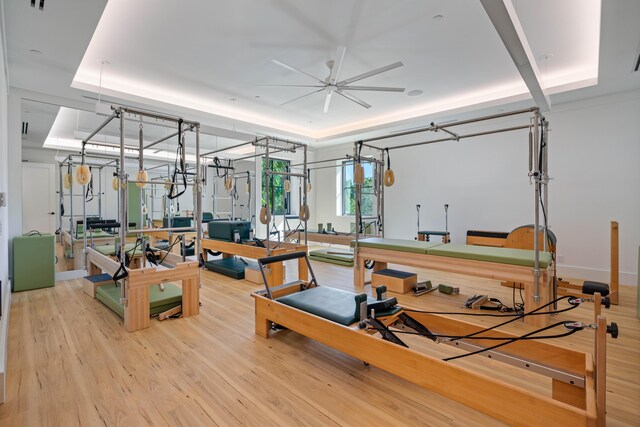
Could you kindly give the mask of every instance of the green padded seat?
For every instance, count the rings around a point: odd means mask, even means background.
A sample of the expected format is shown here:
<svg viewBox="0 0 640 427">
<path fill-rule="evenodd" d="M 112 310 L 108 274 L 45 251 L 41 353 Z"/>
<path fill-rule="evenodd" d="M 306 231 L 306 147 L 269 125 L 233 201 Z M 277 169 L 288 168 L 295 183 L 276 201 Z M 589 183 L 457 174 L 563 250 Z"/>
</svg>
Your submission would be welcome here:
<svg viewBox="0 0 640 427">
<path fill-rule="evenodd" d="M 357 294 L 339 289 L 323 286 L 318 286 L 306 290 L 281 297 L 275 300 L 281 303 L 328 320 L 347 326 L 353 324 L 359 320 L 356 316 L 360 309 L 356 305 L 355 298 Z M 377 316 L 384 316 L 396 313 L 401 310 L 400 306 L 393 309 L 378 313 Z M 377 300 L 367 295 L 367 303 L 373 303 Z"/>
<path fill-rule="evenodd" d="M 165 288 L 163 292 L 158 285 L 152 285 L 149 287 L 150 297 L 150 315 L 156 315 L 182 304 L 182 289 L 179 287 L 170 283 L 164 285 Z M 121 287 L 111 282 L 111 284 L 103 285 L 96 288 L 96 298 L 108 307 L 122 318 L 124 317 L 124 307 L 120 304 L 121 292 Z"/>
<path fill-rule="evenodd" d="M 114 256 L 120 247 L 121 246 L 111 245 L 100 245 L 93 248 L 94 249 L 102 254 L 108 256 Z M 128 253 L 132 251 L 136 245 L 133 243 L 126 243 L 125 246 L 125 251 Z M 136 250 L 136 253 L 142 253 L 143 249 L 144 248 L 140 244 Z"/>
<path fill-rule="evenodd" d="M 237 279 L 244 279 L 245 275 L 244 269 L 247 265 L 238 259 L 232 257 L 230 258 L 225 258 L 213 260 L 205 262 L 205 266 L 208 270 L 212 271 Z"/>
<path fill-rule="evenodd" d="M 532 267 L 534 266 L 534 250 L 529 250 L 480 246 L 461 244 L 445 244 L 429 249 L 427 253 L 431 255 L 474 260 Z M 551 253 L 540 251 L 540 268 L 547 268 L 551 263 Z"/>
<path fill-rule="evenodd" d="M 366 247 L 380 249 L 426 254 L 428 249 L 442 245 L 442 243 L 436 242 L 429 242 L 413 240 L 396 239 L 386 238 L 367 238 L 365 239 L 359 240 L 358 244 L 362 247 Z M 351 241 L 351 247 L 355 247 L 355 241 Z"/>
</svg>

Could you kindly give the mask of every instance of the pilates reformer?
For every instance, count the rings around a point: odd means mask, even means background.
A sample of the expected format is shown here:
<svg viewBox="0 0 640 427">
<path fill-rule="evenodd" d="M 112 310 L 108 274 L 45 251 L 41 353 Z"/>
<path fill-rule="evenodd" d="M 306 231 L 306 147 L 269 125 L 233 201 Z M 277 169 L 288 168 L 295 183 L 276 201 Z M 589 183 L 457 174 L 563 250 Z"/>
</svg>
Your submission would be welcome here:
<svg viewBox="0 0 640 427">
<path fill-rule="evenodd" d="M 512 425 L 539 425 L 545 423 L 567 426 L 583 426 L 606 425 L 606 345 L 607 333 L 617 338 L 618 330 L 616 323 L 608 324 L 600 313 L 602 300 L 599 295 L 595 295 L 594 324 L 563 320 L 520 336 L 497 330 L 521 316 L 497 315 L 509 319 L 491 327 L 484 327 L 445 316 L 452 313 L 428 312 L 399 305 L 396 298 L 386 298 L 384 286 L 378 288 L 376 298 L 319 285 L 305 253 L 301 252 L 258 259 L 263 277 L 269 265 L 289 260 L 304 260 L 311 277 L 274 287 L 265 280 L 265 289 L 252 293 L 255 303 L 255 334 L 268 339 L 272 331 L 285 328 L 308 337 L 374 366 Z M 456 365 L 453 360 L 479 355 L 551 378 L 552 384 L 550 397 Z M 564 337 L 588 329 L 595 330 L 595 355 L 588 354 L 546 343 L 543 339 Z M 422 337 L 437 344 L 446 344 L 468 352 L 441 359 L 409 349 L 409 336 Z M 582 302 L 579 298 L 564 296 L 545 305 L 567 301 L 568 306 L 555 312 L 564 313 L 576 308 Z M 542 306 L 528 312 L 524 316 L 546 315 Z M 559 333 L 549 335 L 553 329 L 562 329 Z"/>
</svg>

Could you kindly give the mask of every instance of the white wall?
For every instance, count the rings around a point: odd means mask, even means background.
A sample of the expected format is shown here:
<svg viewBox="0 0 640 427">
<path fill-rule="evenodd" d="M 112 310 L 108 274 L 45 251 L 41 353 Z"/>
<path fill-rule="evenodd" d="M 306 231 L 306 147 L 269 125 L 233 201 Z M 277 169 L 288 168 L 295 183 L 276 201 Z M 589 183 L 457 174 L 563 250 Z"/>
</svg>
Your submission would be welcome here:
<svg viewBox="0 0 640 427">
<path fill-rule="evenodd" d="M 640 238 L 640 90 L 554 106 L 552 112 L 546 115 L 550 122 L 549 174 L 554 178 L 549 187 L 549 225 L 558 237 L 559 272 L 569 277 L 608 281 L 610 220 L 618 220 L 620 224 L 620 261 L 621 283 L 637 284 L 637 253 Z M 396 185 L 385 189 L 386 236 L 411 239 L 416 233 L 416 204 L 421 204 L 421 229 L 444 229 L 444 203 L 449 204 L 449 228 L 454 242 L 464 242 L 469 229 L 509 231 L 518 226 L 533 223 L 533 189 L 529 184 L 527 130 L 391 151 L 391 163 L 396 176 Z M 317 222 L 333 222 L 337 230 L 344 232 L 353 218 L 336 216 L 336 204 L 340 202 L 335 185 L 336 171 L 332 169 L 316 171 L 317 206 Z M 317 150 L 317 159 L 328 159 L 352 153 L 353 145 L 341 145 Z M 503 119 L 488 125 L 465 127 L 463 133 L 522 124 L 522 120 Z M 433 139 L 435 135 L 383 141 L 379 146 Z"/>
</svg>

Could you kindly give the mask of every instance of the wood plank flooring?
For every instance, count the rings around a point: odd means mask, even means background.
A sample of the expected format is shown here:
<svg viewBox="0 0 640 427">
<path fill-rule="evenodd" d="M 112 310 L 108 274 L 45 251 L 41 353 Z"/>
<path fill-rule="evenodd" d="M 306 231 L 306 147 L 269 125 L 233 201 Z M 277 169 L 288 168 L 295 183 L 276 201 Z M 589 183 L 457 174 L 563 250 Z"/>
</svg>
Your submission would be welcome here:
<svg viewBox="0 0 640 427">
<path fill-rule="evenodd" d="M 194 317 L 153 322 L 150 329 L 128 334 L 116 314 L 83 293 L 80 279 L 57 283 L 55 287 L 14 294 L 11 313 L 6 404 L 0 406 L 0 426 L 105 426 L 126 425 L 134 426 L 337 425 L 370 425 L 481 426 L 502 425 L 498 421 L 294 333 L 286 330 L 267 340 L 254 336 L 253 301 L 249 294 L 259 286 L 246 281 L 236 281 L 208 271 L 202 271 L 201 313 Z M 619 340 L 609 340 L 607 397 L 609 426 L 640 425 L 640 322 L 635 315 L 635 287 L 621 286 L 622 305 L 606 311 L 609 321 L 617 321 L 621 329 Z M 511 306 L 512 292 L 490 280 L 418 270 L 419 278 L 461 287 L 461 296 L 433 293 L 416 298 L 409 294 L 398 297 L 401 303 L 430 310 L 458 310 L 466 298 L 475 293 L 491 294 Z M 550 380 L 475 356 L 453 362 L 550 395 Z M 352 269 L 316 262 L 312 263 L 320 284 L 353 290 Z M 586 351 L 592 350 L 592 331 L 584 331 L 556 342 L 561 345 Z M 411 345 L 441 358 L 457 352 L 453 348 L 407 337 Z M 591 321 L 591 304 L 583 304 L 580 308 L 557 318 Z M 520 332 L 529 330 L 520 321 L 505 330 Z M 287 274 L 292 279 L 296 273 L 296 263 L 288 263 Z M 496 319 L 474 318 L 474 323 L 495 324 Z"/>
</svg>

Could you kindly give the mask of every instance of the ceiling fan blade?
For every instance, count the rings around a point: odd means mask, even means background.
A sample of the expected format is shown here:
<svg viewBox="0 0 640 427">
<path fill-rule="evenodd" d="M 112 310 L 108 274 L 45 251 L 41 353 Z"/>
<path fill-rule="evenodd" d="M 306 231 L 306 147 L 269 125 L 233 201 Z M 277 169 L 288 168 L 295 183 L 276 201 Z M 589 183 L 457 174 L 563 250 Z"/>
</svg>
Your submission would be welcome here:
<svg viewBox="0 0 640 427">
<path fill-rule="evenodd" d="M 371 108 L 371 105 L 352 95 L 348 93 L 338 90 L 337 93 L 342 96 L 349 100 L 358 104 L 365 108 Z"/>
<path fill-rule="evenodd" d="M 283 106 L 290 103 L 295 101 L 306 97 L 322 91 L 324 90 L 324 86 L 323 88 L 317 90 L 306 94 L 290 100 L 279 105 L 282 106 Z"/>
<path fill-rule="evenodd" d="M 324 81 L 299 69 L 289 65 L 283 63 L 277 60 L 273 59 L 272 58 L 272 62 L 282 67 L 291 71 L 294 71 L 308 76 L 314 79 L 324 85 L 325 83 Z"/>
<path fill-rule="evenodd" d="M 346 90 L 350 90 L 371 91 L 375 91 L 396 92 L 404 92 L 406 88 L 388 87 L 363 86 L 342 86 L 338 88 L 343 91 Z"/>
<path fill-rule="evenodd" d="M 405 65 L 400 61 L 397 62 L 368 72 L 367 72 L 339 82 L 337 85 L 340 86 L 346 85 L 351 83 L 357 81 L 388 71 Z"/>
<path fill-rule="evenodd" d="M 256 87 L 287 87 L 306 88 L 323 88 L 326 86 L 322 85 L 256 85 Z"/>
<path fill-rule="evenodd" d="M 338 46 L 336 54 L 334 61 L 334 64 L 331 70 L 330 78 L 329 80 L 330 84 L 335 85 L 343 62 L 346 51 L 346 47 L 342 46 Z"/>
<path fill-rule="evenodd" d="M 330 90 L 332 91 L 328 91 L 325 99 L 324 108 L 323 112 L 326 113 L 328 112 L 330 102 L 332 95 L 334 91 Z"/>
</svg>

